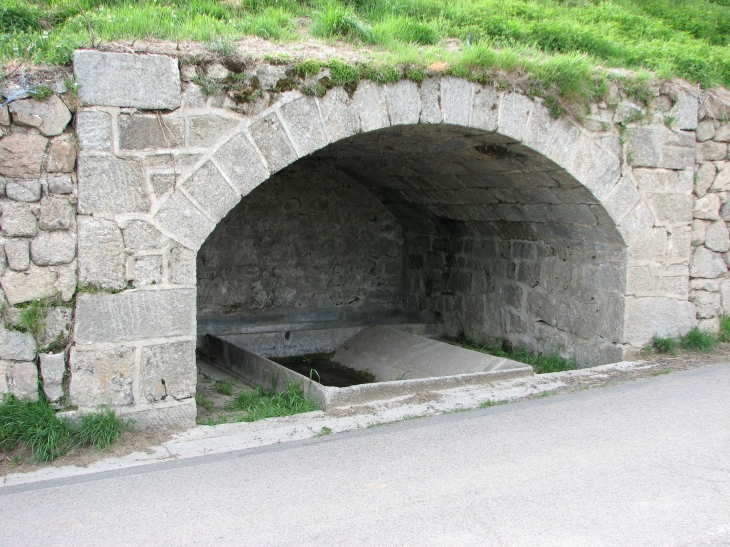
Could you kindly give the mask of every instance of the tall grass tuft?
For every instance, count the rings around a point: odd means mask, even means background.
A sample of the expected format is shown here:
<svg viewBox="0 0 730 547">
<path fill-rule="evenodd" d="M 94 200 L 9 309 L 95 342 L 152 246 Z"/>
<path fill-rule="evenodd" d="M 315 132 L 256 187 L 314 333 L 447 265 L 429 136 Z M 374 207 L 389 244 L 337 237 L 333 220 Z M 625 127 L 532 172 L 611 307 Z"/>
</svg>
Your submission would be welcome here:
<svg viewBox="0 0 730 547">
<path fill-rule="evenodd" d="M 21 442 L 27 445 L 31 450 L 33 458 L 42 461 L 50 461 L 64 454 L 72 444 L 73 438 L 73 432 L 69 423 L 56 418 L 54 409 L 48 405 L 45 400 L 34 402 L 24 402 L 11 395 L 6 395 L 0 407 L 0 447 L 4 450 L 11 450 Z"/>
<path fill-rule="evenodd" d="M 704 352 L 708 352 L 715 348 L 716 342 L 715 336 L 711 333 L 703 331 L 698 327 L 694 327 L 684 335 L 680 336 L 680 345 L 683 349 L 692 350 L 696 350 Z"/>
<path fill-rule="evenodd" d="M 44 399 L 34 402 L 23 401 L 9 394 L 4 397 L 0 407 L 0 450 L 11 450 L 21 443 L 29 447 L 33 458 L 40 461 L 51 461 L 63 455 L 71 448 L 81 445 L 90 445 L 101 450 L 106 448 L 116 441 L 130 423 L 118 419 L 113 410 L 106 409 L 97 414 L 89 414 L 82 417 L 81 425 L 75 425 L 65 420 L 59 420 L 56 416 L 55 411 Z"/>
<path fill-rule="evenodd" d="M 675 338 L 669 337 L 661 337 L 657 335 L 654 335 L 652 341 L 652 348 L 658 353 L 677 355 L 677 342 Z"/>
<path fill-rule="evenodd" d="M 114 410 L 106 408 L 97 413 L 84 415 L 79 428 L 75 435 L 77 440 L 81 444 L 88 444 L 100 450 L 106 449 L 116 441 L 131 423 L 117 417 Z"/>
<path fill-rule="evenodd" d="M 330 0 L 322 4 L 313 14 L 314 25 L 310 28 L 313 35 L 324 38 L 341 38 L 368 43 L 374 43 L 373 29 L 359 18 L 351 7 L 334 0 Z"/>
<path fill-rule="evenodd" d="M 730 315 L 724 313 L 720 318 L 720 330 L 718 336 L 718 340 L 721 342 L 730 342 Z"/>
</svg>

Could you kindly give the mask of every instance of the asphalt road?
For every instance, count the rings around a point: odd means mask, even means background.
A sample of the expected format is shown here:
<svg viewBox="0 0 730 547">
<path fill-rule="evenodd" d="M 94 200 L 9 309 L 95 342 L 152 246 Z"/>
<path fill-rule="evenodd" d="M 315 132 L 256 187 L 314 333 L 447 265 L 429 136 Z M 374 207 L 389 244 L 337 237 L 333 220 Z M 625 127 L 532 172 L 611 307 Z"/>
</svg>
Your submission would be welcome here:
<svg viewBox="0 0 730 547">
<path fill-rule="evenodd" d="M 215 545 L 350 546 L 432 545 L 527 546 L 557 545 L 666 546 L 730 545 L 730 364 L 665 375 L 616 386 L 379 427 L 278 446 L 88 476 L 0 489 L 0 546 L 160 546 Z"/>
</svg>

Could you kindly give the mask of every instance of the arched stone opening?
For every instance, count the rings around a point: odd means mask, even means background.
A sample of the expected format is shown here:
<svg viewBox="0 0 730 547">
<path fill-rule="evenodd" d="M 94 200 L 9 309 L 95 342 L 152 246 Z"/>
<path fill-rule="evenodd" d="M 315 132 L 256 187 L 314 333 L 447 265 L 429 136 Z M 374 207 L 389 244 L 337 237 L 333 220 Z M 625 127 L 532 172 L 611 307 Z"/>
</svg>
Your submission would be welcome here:
<svg viewBox="0 0 730 547">
<path fill-rule="evenodd" d="M 345 138 L 291 164 L 252 191 L 221 222 L 198 251 L 198 332 L 220 334 L 304 328 L 406 322 L 428 323 L 436 333 L 482 343 L 506 340 L 514 346 L 576 358 L 582 366 L 615 361 L 622 357 L 626 255 L 623 238 L 601 204 L 581 183 L 548 158 L 504 135 L 451 125 L 404 125 Z"/>
<path fill-rule="evenodd" d="M 80 150 L 78 161 L 78 281 L 94 291 L 78 293 L 69 363 L 69 398 L 80 410 L 108 404 L 135 414 L 139 424 L 190 424 L 194 422 L 195 334 L 213 332 L 214 323 L 267 314 L 293 319 L 261 279 L 258 308 L 245 301 L 205 311 L 196 322 L 197 253 L 211 235 L 210 246 L 237 213 L 240 200 L 259 200 L 278 185 L 291 191 L 293 173 L 318 185 L 300 183 L 300 196 L 324 191 L 323 169 L 369 198 L 343 197 L 341 203 L 368 202 L 394 219 L 395 229 L 347 232 L 361 245 L 391 238 L 400 245 L 401 267 L 390 295 L 375 304 L 379 278 L 366 272 L 350 292 L 341 289 L 333 307 L 390 310 L 440 325 L 445 333 L 483 341 L 491 337 L 539 351 L 557 351 L 577 358 L 581 365 L 611 361 L 650 342 L 653 335 L 677 335 L 697 324 L 695 302 L 719 287 L 714 279 L 726 271 L 716 240 L 692 253 L 691 246 L 702 242 L 691 226 L 695 159 L 714 157 L 718 145 L 695 147 L 697 99 L 689 93 L 673 109 L 679 117 L 663 118 L 660 111 L 632 123 L 610 104 L 594 104 L 583 121 L 553 118 L 539 99 L 448 76 L 431 75 L 418 84 L 406 80 L 384 85 L 362 80 L 355 90 L 335 87 L 319 98 L 265 86 L 267 99 L 240 109 L 221 96 L 205 97 L 188 75 L 181 79 L 177 61 L 163 56 L 80 51 L 74 55 L 75 74 L 85 94 L 75 122 Z M 696 219 L 716 220 L 720 203 L 716 194 L 695 202 Z M 275 218 L 275 198 L 262 218 Z M 318 267 L 333 266 L 331 253 Z M 300 305 L 303 316 L 317 306 Z M 358 271 L 348 259 L 346 273 Z M 690 274 L 705 281 L 690 284 Z"/>
</svg>

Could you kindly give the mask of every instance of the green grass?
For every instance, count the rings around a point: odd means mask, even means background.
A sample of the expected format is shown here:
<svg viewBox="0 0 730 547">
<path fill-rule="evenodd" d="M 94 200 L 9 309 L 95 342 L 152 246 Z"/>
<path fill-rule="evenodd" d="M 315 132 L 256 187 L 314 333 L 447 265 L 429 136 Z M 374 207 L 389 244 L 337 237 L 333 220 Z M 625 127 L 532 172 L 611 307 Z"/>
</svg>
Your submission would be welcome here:
<svg viewBox="0 0 730 547">
<path fill-rule="evenodd" d="M 717 344 L 723 342 L 730 342 L 730 315 L 724 314 L 719 318 L 720 328 L 718 333 L 705 332 L 698 327 L 693 328 L 685 334 L 678 337 L 662 337 L 655 335 L 650 346 L 642 350 L 642 353 L 647 353 L 651 351 L 658 353 L 676 355 L 678 347 L 685 350 L 707 352 L 714 350 Z"/>
<path fill-rule="evenodd" d="M 677 351 L 677 342 L 674 338 L 668 337 L 661 337 L 654 335 L 652 343 L 652 348 L 658 353 L 662 353 L 667 354 L 676 355 Z"/>
<path fill-rule="evenodd" d="M 64 454 L 74 446 L 89 445 L 101 450 L 105 449 L 117 440 L 129 424 L 115 416 L 114 410 L 106 409 L 97 414 L 84 415 L 79 425 L 75 425 L 65 420 L 60 420 L 56 417 L 55 410 L 43 399 L 37 402 L 22 401 L 11 395 L 6 395 L 0 405 L 0 450 L 7 451 L 11 450 L 21 443 L 29 447 L 33 458 L 40 461 L 51 461 Z"/>
<path fill-rule="evenodd" d="M 730 315 L 723 314 L 720 318 L 720 331 L 718 335 L 718 340 L 721 342 L 730 342 Z"/>
<path fill-rule="evenodd" d="M 717 343 L 716 336 L 711 333 L 700 330 L 699 327 L 694 327 L 684 335 L 680 336 L 679 341 L 680 347 L 687 350 L 695 350 L 704 352 L 708 352 L 714 349 Z"/>
<path fill-rule="evenodd" d="M 286 390 L 278 393 L 267 393 L 259 385 L 254 392 L 244 392 L 235 397 L 228 407 L 229 411 L 242 411 L 246 413 L 240 420 L 247 422 L 255 421 L 266 418 L 285 416 L 317 410 L 318 406 L 304 394 L 298 384 L 292 382 L 287 384 Z"/>
<path fill-rule="evenodd" d="M 535 374 L 542 374 L 577 369 L 577 362 L 573 359 L 567 359 L 555 354 L 546 355 L 530 352 L 524 349 L 511 349 L 507 351 L 487 344 L 478 344 L 462 339 L 457 340 L 452 340 L 448 341 L 474 351 L 479 351 L 493 355 L 507 358 L 533 366 Z"/>
<path fill-rule="evenodd" d="M 233 394 L 234 381 L 230 379 L 226 380 L 219 380 L 215 382 L 215 388 L 217 393 L 230 396 Z"/>
<path fill-rule="evenodd" d="M 99 450 L 104 450 L 114 443 L 130 424 L 130 422 L 119 419 L 113 410 L 107 408 L 101 410 L 97 413 L 83 415 L 79 429 L 76 433 L 77 441 L 82 444 L 93 446 Z"/>
<path fill-rule="evenodd" d="M 216 0 L 5 0 L 0 8 L 0 64 L 25 57 L 30 62 L 68 66 L 74 49 L 91 45 L 85 14 L 98 41 L 159 39 L 173 41 L 197 41 L 224 58 L 235 52 L 235 40 L 249 35 L 280 42 L 291 42 L 313 37 L 333 43 L 340 41 L 359 49 L 364 45 L 373 47 L 372 60 L 386 66 L 426 66 L 438 61 L 448 63 L 448 71 L 477 80 L 501 81 L 504 73 L 528 74 L 530 92 L 552 98 L 554 113 L 559 113 L 565 100 L 584 101 L 604 94 L 611 80 L 646 95 L 646 82 L 609 73 L 606 69 L 619 68 L 653 72 L 661 78 L 680 77 L 703 86 L 722 85 L 730 87 L 730 3 L 725 0 L 589 0 L 582 1 L 546 0 L 252 0 L 233 2 Z"/>
<path fill-rule="evenodd" d="M 196 404 L 201 406 L 210 412 L 214 410 L 214 405 L 212 401 L 200 393 L 196 393 L 195 398 Z"/>
</svg>

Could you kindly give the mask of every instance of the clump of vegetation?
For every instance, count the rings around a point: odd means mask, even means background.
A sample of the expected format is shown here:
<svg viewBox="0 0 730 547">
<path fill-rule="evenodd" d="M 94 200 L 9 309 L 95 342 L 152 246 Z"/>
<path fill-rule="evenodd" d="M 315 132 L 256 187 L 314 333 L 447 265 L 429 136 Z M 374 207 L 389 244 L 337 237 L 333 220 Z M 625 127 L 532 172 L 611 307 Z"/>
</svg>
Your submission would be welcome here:
<svg viewBox="0 0 730 547">
<path fill-rule="evenodd" d="M 577 369 L 577 362 L 573 359 L 567 359 L 555 354 L 543 355 L 529 351 L 525 349 L 513 348 L 508 344 L 504 344 L 501 348 L 495 347 L 489 344 L 477 344 L 463 338 L 456 340 L 447 340 L 449 342 L 474 351 L 478 351 L 499 357 L 503 357 L 527 364 L 532 366 L 536 374 L 542 374 Z"/>
<path fill-rule="evenodd" d="M 82 417 L 82 421 L 76 434 L 77 440 L 80 444 L 84 444 L 92 446 L 99 450 L 104 450 L 113 444 L 121 435 L 129 425 L 129 422 L 119 419 L 116 415 L 114 410 L 106 408 L 97 413 L 87 414 Z"/>
<path fill-rule="evenodd" d="M 355 66 L 336 59 L 332 59 L 329 64 L 332 85 L 356 86 L 360 79 L 360 70 Z"/>
<path fill-rule="evenodd" d="M 715 336 L 711 333 L 702 330 L 698 327 L 694 327 L 684 335 L 680 336 L 679 343 L 682 348 L 688 350 L 696 350 L 704 352 L 708 352 L 715 348 L 717 341 Z"/>
<path fill-rule="evenodd" d="M 113 444 L 131 423 L 118 418 L 113 410 L 105 409 L 101 413 L 85 415 L 78 426 L 66 420 L 59 420 L 54 410 L 45 399 L 34 402 L 23 401 L 7 393 L 0 405 L 0 449 L 8 452 L 21 443 L 30 448 L 33 458 L 40 461 L 51 461 L 63 455 L 71 449 L 78 446 L 89 445 L 102 450 Z"/>
<path fill-rule="evenodd" d="M 200 87 L 203 94 L 207 96 L 211 96 L 217 94 L 221 89 L 219 82 L 206 76 L 202 74 L 197 74 L 192 81 Z"/>
<path fill-rule="evenodd" d="M 718 335 L 718 340 L 721 342 L 730 342 L 730 315 L 725 314 L 720 317 L 720 331 Z"/>
<path fill-rule="evenodd" d="M 659 337 L 658 335 L 654 335 L 652 343 L 652 348 L 658 353 L 677 355 L 677 342 L 674 338 L 668 337 Z"/>
<path fill-rule="evenodd" d="M 45 101 L 53 95 L 53 91 L 51 87 L 45 84 L 41 84 L 32 87 L 29 91 L 30 96 L 34 99 L 40 101 Z"/>
<path fill-rule="evenodd" d="M 719 318 L 720 328 L 717 334 L 701 330 L 698 326 L 694 327 L 685 334 L 678 337 L 661 337 L 655 334 L 651 345 L 643 351 L 648 351 L 652 350 L 657 353 L 676 355 L 678 347 L 685 350 L 707 352 L 714 350 L 717 344 L 723 342 L 730 342 L 730 315 L 724 314 Z"/>
<path fill-rule="evenodd" d="M 230 396 L 233 394 L 234 383 L 232 379 L 226 380 L 219 380 L 215 382 L 215 388 L 217 393 Z"/>
<path fill-rule="evenodd" d="M 237 48 L 236 45 L 232 39 L 225 37 L 218 37 L 215 39 L 204 43 L 203 45 L 208 49 L 216 53 L 225 58 L 229 57 L 235 53 Z"/>
<path fill-rule="evenodd" d="M 212 401 L 200 393 L 196 393 L 195 398 L 196 404 L 204 408 L 210 412 L 214 410 L 214 405 Z"/>
<path fill-rule="evenodd" d="M 227 409 L 233 411 L 242 411 L 246 413 L 240 420 L 247 422 L 255 421 L 266 418 L 285 416 L 312 411 L 318 408 L 315 402 L 305 395 L 297 383 L 291 381 L 287 386 L 286 390 L 278 393 L 267 392 L 260 386 L 256 388 L 254 392 L 244 392 L 235 397 Z"/>
<path fill-rule="evenodd" d="M 293 73 L 301 78 L 304 78 L 308 76 L 316 76 L 326 64 L 319 60 L 315 59 L 308 59 L 296 63 L 292 68 Z"/>
</svg>

